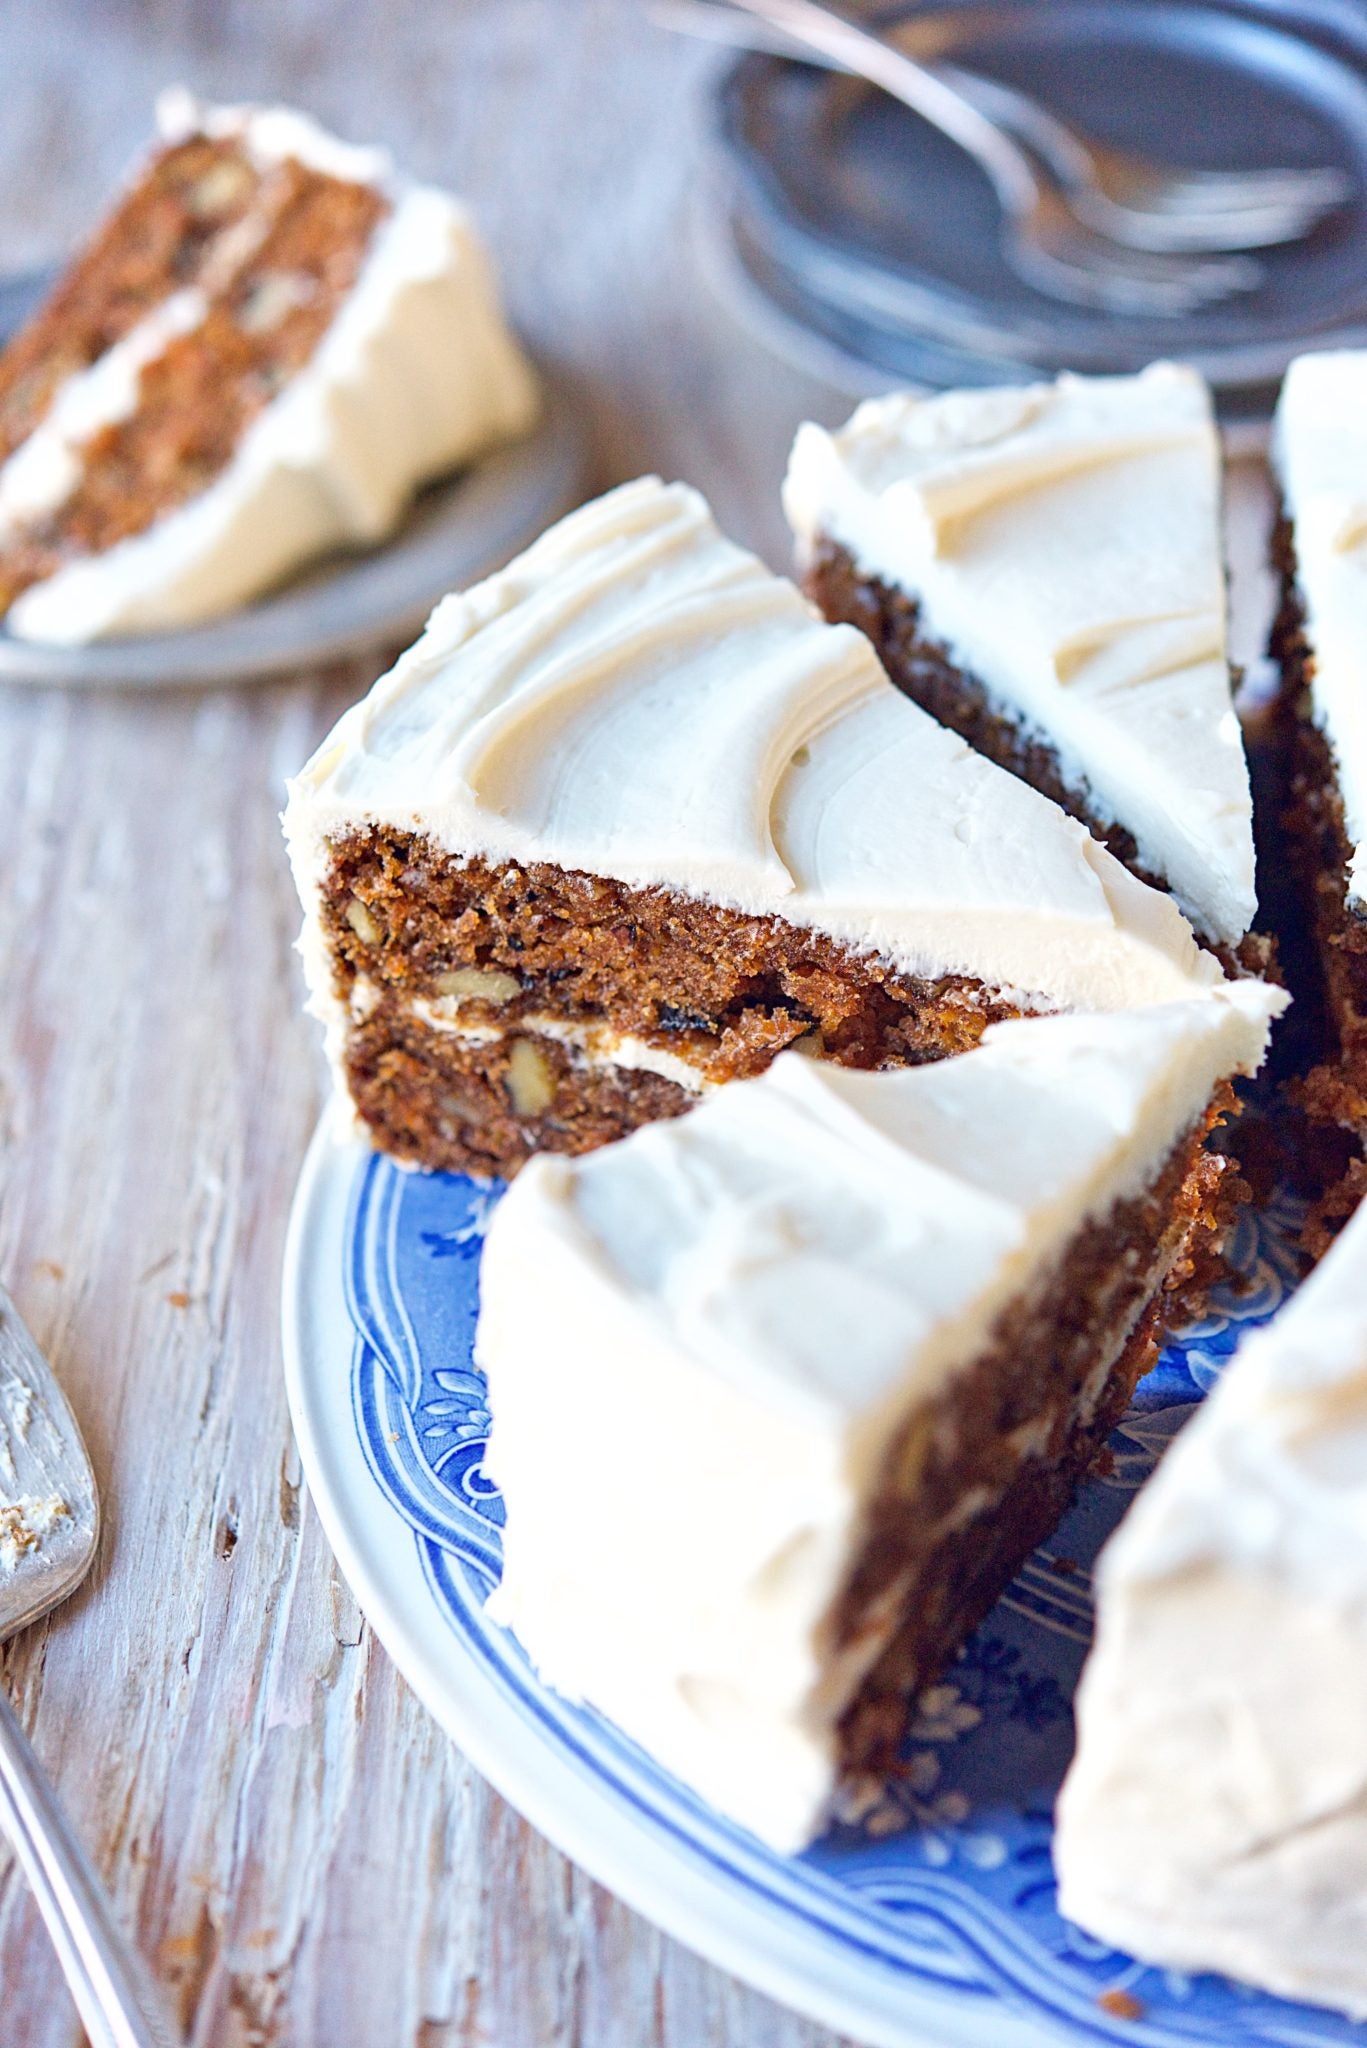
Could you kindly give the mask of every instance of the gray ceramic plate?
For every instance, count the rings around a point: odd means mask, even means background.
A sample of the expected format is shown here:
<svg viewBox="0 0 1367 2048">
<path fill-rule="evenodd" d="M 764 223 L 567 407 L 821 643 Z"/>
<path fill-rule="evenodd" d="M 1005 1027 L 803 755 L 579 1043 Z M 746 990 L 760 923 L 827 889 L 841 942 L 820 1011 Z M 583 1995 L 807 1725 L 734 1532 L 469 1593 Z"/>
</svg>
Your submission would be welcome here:
<svg viewBox="0 0 1367 2048">
<path fill-rule="evenodd" d="M 177 633 L 58 648 L 23 641 L 0 629 L 0 683 L 103 687 L 198 687 L 252 679 L 413 638 L 440 597 L 498 567 L 581 499 L 588 477 L 590 439 L 575 395 L 553 378 L 543 377 L 547 399 L 540 422 L 528 437 L 421 493 L 400 532 L 380 549 L 330 557 L 251 606 L 218 621 Z M 15 330 L 50 280 L 50 274 L 0 284 L 0 338 Z"/>
</svg>

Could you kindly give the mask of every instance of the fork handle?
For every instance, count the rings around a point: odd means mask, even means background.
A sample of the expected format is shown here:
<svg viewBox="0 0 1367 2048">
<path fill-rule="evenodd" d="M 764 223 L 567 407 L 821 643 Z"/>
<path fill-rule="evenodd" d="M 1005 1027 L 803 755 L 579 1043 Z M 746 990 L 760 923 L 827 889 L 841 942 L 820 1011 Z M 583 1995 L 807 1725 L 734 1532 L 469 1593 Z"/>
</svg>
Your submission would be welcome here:
<svg viewBox="0 0 1367 2048">
<path fill-rule="evenodd" d="M 140 1957 L 116 1923 L 108 1897 L 76 1837 L 8 1701 L 0 1689 L 0 1830 L 9 1838 L 47 1926 L 92 2048 L 179 2048 L 160 1995 Z"/>
</svg>

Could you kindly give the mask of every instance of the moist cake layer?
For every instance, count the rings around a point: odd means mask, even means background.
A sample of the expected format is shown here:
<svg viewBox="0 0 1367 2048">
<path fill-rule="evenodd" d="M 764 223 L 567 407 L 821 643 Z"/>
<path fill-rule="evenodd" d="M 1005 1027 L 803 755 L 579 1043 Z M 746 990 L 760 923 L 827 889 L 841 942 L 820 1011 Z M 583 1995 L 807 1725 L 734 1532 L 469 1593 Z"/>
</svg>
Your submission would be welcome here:
<svg viewBox="0 0 1367 2048">
<path fill-rule="evenodd" d="M 822 622 L 794 588 L 720 535 L 696 492 L 643 478 L 570 515 L 498 576 L 440 605 L 423 637 L 340 723 L 292 785 L 284 823 L 306 920 L 300 949 L 339 1085 L 355 1106 L 351 1040 L 364 1019 L 351 1005 L 341 862 L 373 852 L 368 880 L 353 891 L 424 898 L 412 921 L 398 899 L 380 921 L 396 986 L 409 948 L 437 953 L 466 909 L 457 872 L 539 874 L 563 925 L 594 927 L 556 967 L 555 1014 L 571 1000 L 679 1062 L 727 1076 L 799 1037 L 821 1032 L 818 1050 L 867 1065 L 964 1049 L 992 1016 L 1075 1008 L 1111 1009 L 1176 999 L 1220 986 L 1221 973 L 1168 898 L 1140 883 L 1058 807 L 981 757 L 892 688 L 862 634 Z M 478 965 L 521 902 L 516 891 L 486 899 L 481 926 L 463 925 L 454 966 Z M 517 982 L 489 1028 L 548 1009 L 545 993 Z M 371 1059 L 365 1115 L 386 1129 Z"/>
<path fill-rule="evenodd" d="M 1316 718 L 1313 696 L 1314 653 L 1307 641 L 1304 604 L 1298 581 L 1294 540 L 1290 523 L 1281 519 L 1274 540 L 1274 560 L 1282 577 L 1282 596 L 1270 643 L 1283 673 L 1279 709 L 1287 731 L 1290 800 L 1286 820 L 1308 920 L 1314 932 L 1334 1046 L 1333 1057 L 1311 1073 L 1301 1088 L 1306 1108 L 1319 1120 L 1339 1123 L 1367 1138 L 1367 907 L 1351 884 L 1355 849 L 1347 834 L 1336 752 Z"/>
<path fill-rule="evenodd" d="M 51 576 L 71 557 L 99 553 L 137 533 L 208 486 L 229 464 L 245 431 L 312 354 L 356 280 L 373 234 L 390 203 L 374 186 L 332 178 L 289 160 L 262 177 L 239 147 L 219 155 L 214 170 L 221 179 L 232 169 L 250 178 L 260 219 L 232 248 L 227 230 L 199 264 L 200 285 L 187 287 L 187 319 L 138 370 L 129 413 L 99 428 L 82 443 L 80 477 L 52 511 L 22 521 L 0 548 L 0 609 L 7 609 L 28 585 Z M 204 287 L 212 270 L 212 297 Z"/>
<path fill-rule="evenodd" d="M 1279 995 L 1242 982 L 1198 1001 L 1103 1018 L 1031 1018 L 996 1025 L 961 1059 L 873 1074 L 783 1054 L 761 1078 L 714 1090 L 693 1110 L 581 1159 L 536 1158 L 497 1207 L 484 1249 L 477 1356 L 487 1372 L 493 1427 L 486 1466 L 505 1493 L 504 1577 L 495 1605 L 552 1684 L 590 1700 L 726 1811 L 788 1848 L 816 1825 L 840 1767 L 884 1762 L 910 1687 L 940 1665 L 1059 1506 L 1148 1354 L 1153 1292 L 1182 1274 L 1215 1213 L 1221 1169 L 1201 1149 L 1231 1072 L 1257 1067 Z M 597 1478 L 590 1496 L 581 1487 L 590 1436 Z"/>
<path fill-rule="evenodd" d="M 1015 746 L 995 750 L 1016 773 L 1042 769 L 1042 787 L 1071 795 L 1083 816 L 1130 835 L 1142 873 L 1163 878 L 1197 928 L 1216 946 L 1237 948 L 1255 913 L 1251 794 L 1226 653 L 1218 441 L 1208 391 L 1194 371 L 1161 363 L 1134 377 L 1060 378 L 1054 384 L 869 400 L 838 433 L 804 424 L 795 441 L 783 495 L 804 568 L 827 546 L 844 551 L 853 573 L 836 581 L 844 615 L 871 610 L 893 678 L 912 693 L 933 688 L 938 714 L 987 737 L 1006 723 L 1020 728 Z M 917 607 L 915 626 L 887 604 L 883 593 L 900 593 Z M 810 585 L 817 594 L 831 582 L 829 564 Z"/>
<path fill-rule="evenodd" d="M 0 599 L 18 636 L 61 643 L 184 625 L 240 606 L 313 554 L 378 539 L 394 525 L 418 484 L 528 426 L 537 406 L 533 378 L 503 322 L 486 260 L 465 213 L 448 195 L 399 180 L 384 153 L 346 145 L 287 108 L 206 108 L 175 92 L 158 105 L 165 147 L 140 169 L 109 220 L 33 322 L 0 357 Z"/>
<path fill-rule="evenodd" d="M 1304 355 L 1290 365 L 1279 400 L 1273 434 L 1273 458 L 1295 547 L 1294 573 L 1310 660 L 1305 672 L 1312 716 L 1333 749 L 1351 856 L 1345 875 L 1350 901 L 1367 903 L 1367 575 L 1367 350 Z"/>
<path fill-rule="evenodd" d="M 1002 1317 L 981 1357 L 951 1385 L 933 1418 L 914 1414 L 891 1444 L 868 1507 L 863 1552 L 841 1595 L 831 1623 L 837 1653 L 856 1645 L 866 1627 L 885 1637 L 891 1605 L 894 1631 L 841 1724 L 840 1756 L 843 1775 L 893 1770 L 911 1700 L 944 1669 L 1034 1548 L 1057 1526 L 1077 1486 L 1127 1409 L 1138 1380 L 1154 1363 L 1185 1269 L 1204 1262 L 1203 1241 L 1223 1226 L 1219 1184 L 1230 1163 L 1204 1143 L 1235 1103 L 1225 1088 L 1199 1123 L 1179 1140 L 1148 1188 L 1082 1228 L 1056 1272 Z M 985 1509 L 965 1519 L 963 1505 L 978 1498 Z"/>
<path fill-rule="evenodd" d="M 1277 415 L 1274 450 L 1284 501 L 1272 548 L 1283 590 L 1270 646 L 1281 667 L 1280 707 L 1289 759 L 1290 798 L 1287 816 L 1291 845 L 1321 968 L 1333 1046 L 1331 1057 L 1307 1078 L 1302 1095 L 1311 1114 L 1367 1137 L 1367 900 L 1362 889 L 1363 835 L 1367 830 L 1367 433 L 1361 425 L 1367 393 L 1367 351 L 1299 358 L 1288 373 Z"/>
<path fill-rule="evenodd" d="M 1367 1209 L 1363 1209 L 1279 1316 L 1247 1340 L 1143 1490 L 1096 1569 L 1097 1635 L 1077 1699 L 1078 1748 L 1060 1800 L 1055 1845 L 1062 1910 L 1097 1938 L 1167 1969 L 1227 1972 L 1275 1992 L 1367 2015 L 1367 1511 Z"/>
<path fill-rule="evenodd" d="M 381 1147 L 424 1167 L 509 1175 L 535 1150 L 580 1152 L 658 1115 L 678 1113 L 704 1086 L 755 1074 L 793 1044 L 853 1068 L 909 1064 L 967 1050 L 990 1023 L 1021 1012 L 963 976 L 917 981 L 811 930 L 551 866 L 452 859 L 423 838 L 371 829 L 336 845 L 322 890 L 322 925 L 335 973 L 333 993 L 350 1018 L 345 1061 L 350 1098 Z"/>
<path fill-rule="evenodd" d="M 0 462 L 4 462 L 38 425 L 62 382 L 88 368 L 166 298 L 168 277 L 178 288 L 194 284 L 206 256 L 221 235 L 239 223 L 254 199 L 258 181 L 235 140 L 198 134 L 160 150 L 53 289 L 43 306 L 0 354 Z"/>
</svg>

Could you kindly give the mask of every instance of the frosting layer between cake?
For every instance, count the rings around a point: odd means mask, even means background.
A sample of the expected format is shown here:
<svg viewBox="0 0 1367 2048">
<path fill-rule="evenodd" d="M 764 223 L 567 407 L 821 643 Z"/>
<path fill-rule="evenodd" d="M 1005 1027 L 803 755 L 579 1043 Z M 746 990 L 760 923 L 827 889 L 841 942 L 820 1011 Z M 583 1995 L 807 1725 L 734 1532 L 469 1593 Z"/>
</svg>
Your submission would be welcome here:
<svg viewBox="0 0 1367 2048">
<path fill-rule="evenodd" d="M 1146 870 L 1165 878 L 1192 921 L 1217 942 L 1234 945 L 1248 930 L 1255 908 L 1250 790 L 1228 670 L 1220 519 L 1219 446 L 1206 387 L 1194 371 L 1160 363 L 1131 378 L 1060 377 L 1057 384 L 869 400 L 837 434 L 806 423 L 796 437 L 784 490 L 785 509 L 803 551 L 827 538 L 845 547 L 861 571 L 917 599 L 921 632 L 1058 753 L 1065 780 L 1086 789 L 1098 815 L 1131 832 Z"/>
<path fill-rule="evenodd" d="M 837 1759 L 837 1722 L 897 1622 L 897 1600 L 852 1643 L 832 1644 L 830 1610 L 862 1547 L 864 1512 L 893 1432 L 911 1411 L 932 1406 L 987 1342 L 1001 1313 L 1050 1277 L 1079 1227 L 1142 1191 L 1204 1110 L 1222 1076 L 1258 1067 L 1281 993 L 1247 981 L 1200 1000 L 1107 1017 L 1029 1019 L 991 1027 L 980 1047 L 955 1060 L 886 1074 L 857 1073 L 785 1053 L 763 1078 L 716 1090 L 693 1112 L 573 1162 L 542 1155 L 526 1167 L 496 1212 L 484 1249 L 477 1355 L 488 1374 L 494 1420 L 488 1463 L 506 1499 L 505 1572 L 492 1612 L 514 1629 L 550 1682 L 599 1706 L 711 1800 L 784 1848 L 799 1845 L 817 1824 Z M 1042 1455 L 1052 1417 L 1024 1419 L 1015 1455 Z M 574 1464 L 587 1435 L 604 1481 L 586 1496 Z M 969 1521 L 993 1502 L 969 1497 L 953 1513 Z"/>
<path fill-rule="evenodd" d="M 464 208 L 447 193 L 398 180 L 386 152 L 343 144 L 302 115 L 283 108 L 204 108 L 179 92 L 166 95 L 159 110 L 166 141 L 194 132 L 238 140 L 259 171 L 292 156 L 325 175 L 376 186 L 389 202 L 355 283 L 309 361 L 247 428 L 228 467 L 188 502 L 102 552 L 78 556 L 18 596 L 6 619 L 20 637 L 60 644 L 182 626 L 232 610 L 307 560 L 336 546 L 372 543 L 394 527 L 417 484 L 528 428 L 539 404 L 532 373 L 503 319 L 488 259 Z M 82 445 L 100 427 L 130 416 L 136 404 L 136 373 L 175 334 L 193 330 L 210 301 L 203 291 L 174 293 L 93 367 L 67 380 L 45 420 L 0 472 L 0 524 L 58 505 L 82 472 Z"/>
<path fill-rule="evenodd" d="M 1224 1971 L 1280 1993 L 1367 2014 L 1367 1206 L 1274 1323 L 1249 1339 L 1150 1481 L 1099 1562 L 1097 1638 L 1078 1697 L 1079 1748 L 1060 1800 L 1055 1849 L 1063 1911 L 1106 1941 L 1170 1968 Z"/>
<path fill-rule="evenodd" d="M 336 1057 L 347 1024 L 336 1000 L 317 906 L 331 839 L 372 822 L 422 834 L 453 856 L 545 862 L 816 929 L 913 974 L 962 973 L 1022 994 L 1024 1007 L 1109 1009 L 1177 999 L 1219 985 L 1220 973 L 1169 899 L 1139 882 L 1057 806 L 980 757 L 891 688 L 864 635 L 822 623 L 793 586 L 721 536 L 696 491 L 643 478 L 570 515 L 499 575 L 440 604 L 421 639 L 339 723 L 292 786 L 284 822 L 306 915 L 303 950 L 310 985 Z"/>
<path fill-rule="evenodd" d="M 1347 834 L 1354 850 L 1348 877 L 1348 900 L 1362 907 L 1367 900 L 1367 378 L 1367 351 L 1336 351 L 1297 357 L 1287 372 L 1277 410 L 1273 447 L 1286 512 L 1293 525 L 1297 581 L 1306 612 L 1306 632 L 1312 655 L 1310 691 L 1313 714 L 1334 754 Z"/>
</svg>

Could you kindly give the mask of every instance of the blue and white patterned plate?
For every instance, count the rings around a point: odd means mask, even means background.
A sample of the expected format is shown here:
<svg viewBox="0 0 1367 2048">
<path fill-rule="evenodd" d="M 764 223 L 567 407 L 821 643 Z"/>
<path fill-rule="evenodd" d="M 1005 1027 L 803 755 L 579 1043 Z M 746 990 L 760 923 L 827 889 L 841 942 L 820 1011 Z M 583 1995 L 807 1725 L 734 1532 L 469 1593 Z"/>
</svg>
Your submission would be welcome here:
<svg viewBox="0 0 1367 2048">
<path fill-rule="evenodd" d="M 1051 1808 L 1071 1747 L 1070 1699 L 1088 1641 L 1090 1562 L 1164 1445 L 1219 1373 L 1243 1331 L 1273 1312 L 1294 1278 L 1292 1206 L 1245 1214 L 1238 1256 L 1252 1284 L 1166 1352 L 1116 1436 L 1108 1475 L 1089 1484 L 1054 1538 L 1033 1557 L 943 1681 L 924 1696 L 908 1738 L 905 1775 L 878 1796 L 852 1803 L 828 1836 L 803 1857 L 781 1859 L 703 1805 L 594 1712 L 567 1705 L 540 1684 L 513 1639 L 484 1620 L 484 1600 L 500 1574 L 502 1502 L 481 1467 L 488 1420 L 483 1382 L 471 1361 L 481 1239 L 495 1196 L 462 1178 L 408 1174 L 361 1148 L 336 1144 L 324 1127 L 313 1141 L 296 1198 L 284 1275 L 284 1337 L 290 1401 L 307 1479 L 342 1568 L 383 1643 L 433 1714 L 497 1789 L 559 1847 L 638 1910 L 714 1961 L 806 2014 L 881 2048 L 1044 2048 L 1061 2043 L 1125 2043 L 1130 2048 L 1320 2048 L 1365 2040 L 1361 2027 L 1215 1979 L 1152 1971 L 1084 1936 L 1058 1916 L 1050 1854 Z"/>
</svg>

